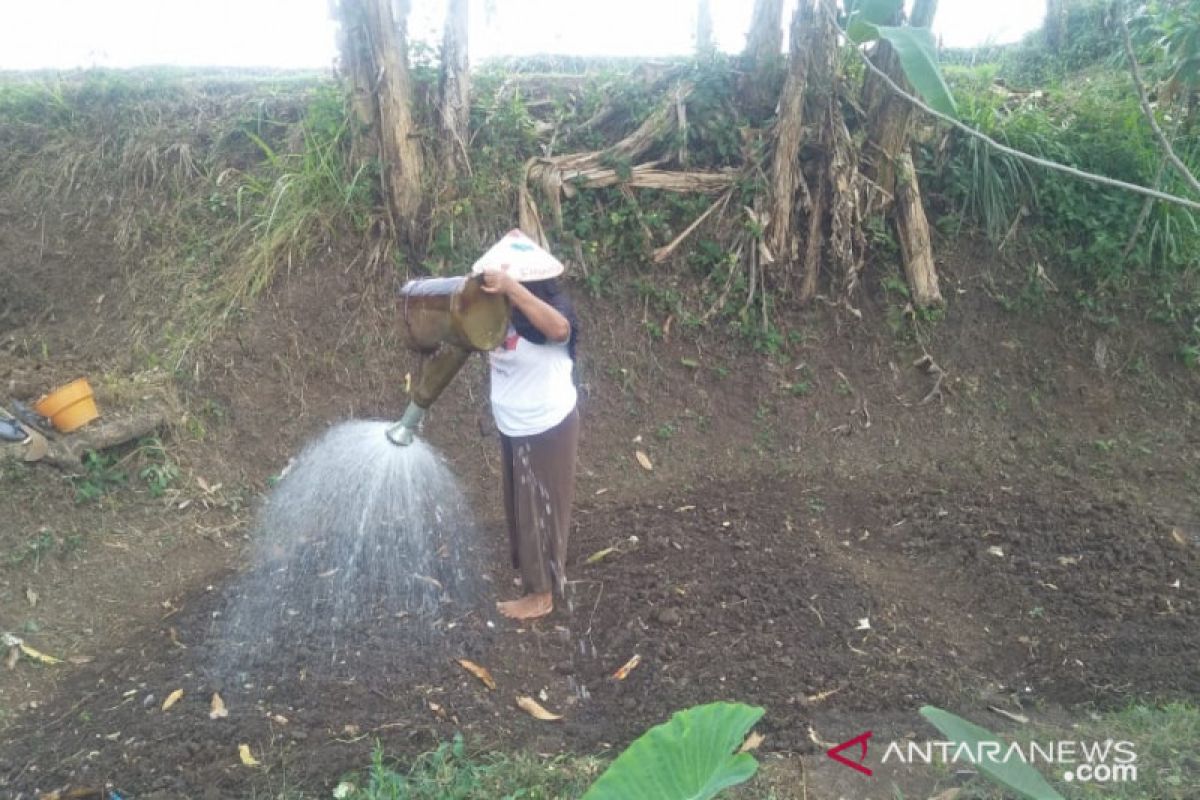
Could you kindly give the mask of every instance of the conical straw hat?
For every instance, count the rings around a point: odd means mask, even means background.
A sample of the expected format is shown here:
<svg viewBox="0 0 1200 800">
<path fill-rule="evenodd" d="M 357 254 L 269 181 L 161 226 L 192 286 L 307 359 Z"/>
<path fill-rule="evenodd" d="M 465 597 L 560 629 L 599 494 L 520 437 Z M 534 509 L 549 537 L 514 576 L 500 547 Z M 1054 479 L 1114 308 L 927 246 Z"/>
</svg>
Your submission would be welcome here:
<svg viewBox="0 0 1200 800">
<path fill-rule="evenodd" d="M 506 271 L 518 282 L 529 282 L 549 279 L 561 275 L 566 269 L 561 262 L 518 229 L 513 229 L 479 258 L 472 267 L 472 273 L 477 274 L 487 269 L 496 269 Z"/>
</svg>

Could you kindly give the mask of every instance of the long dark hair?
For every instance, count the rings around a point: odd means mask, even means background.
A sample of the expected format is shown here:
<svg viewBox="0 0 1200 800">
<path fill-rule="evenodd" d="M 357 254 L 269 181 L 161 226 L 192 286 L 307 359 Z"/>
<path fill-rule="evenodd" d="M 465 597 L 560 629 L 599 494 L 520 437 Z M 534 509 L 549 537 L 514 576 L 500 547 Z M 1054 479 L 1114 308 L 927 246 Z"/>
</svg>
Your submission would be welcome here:
<svg viewBox="0 0 1200 800">
<path fill-rule="evenodd" d="M 523 284 L 534 296 L 550 305 L 567 319 L 570 325 L 570 336 L 567 343 L 569 356 L 575 361 L 579 329 L 578 320 L 572 303 L 556 278 L 527 282 Z M 523 338 L 535 344 L 546 344 L 547 336 L 534 326 L 522 312 L 514 308 L 512 314 L 512 324 L 517 333 Z"/>
</svg>

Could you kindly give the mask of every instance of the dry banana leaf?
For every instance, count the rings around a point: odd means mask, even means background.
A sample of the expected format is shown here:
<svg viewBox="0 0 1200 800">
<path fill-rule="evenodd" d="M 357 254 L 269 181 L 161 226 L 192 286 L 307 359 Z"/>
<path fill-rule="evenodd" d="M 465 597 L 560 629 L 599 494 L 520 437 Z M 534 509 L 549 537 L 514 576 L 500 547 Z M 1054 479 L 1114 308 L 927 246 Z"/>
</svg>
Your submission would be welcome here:
<svg viewBox="0 0 1200 800">
<path fill-rule="evenodd" d="M 493 690 L 497 689 L 497 684 L 491 674 L 486 668 L 467 659 L 457 659 L 459 664 L 484 684 L 488 689 Z"/>
<path fill-rule="evenodd" d="M 519 696 L 516 700 L 517 706 L 528 714 L 536 719 L 544 721 L 557 721 L 562 720 L 562 716 L 551 712 L 546 709 L 531 697 L 523 696 Z"/>
<path fill-rule="evenodd" d="M 164 701 L 160 710 L 167 711 L 174 705 L 183 697 L 184 693 L 183 689 L 176 689 L 169 694 Z"/>
</svg>

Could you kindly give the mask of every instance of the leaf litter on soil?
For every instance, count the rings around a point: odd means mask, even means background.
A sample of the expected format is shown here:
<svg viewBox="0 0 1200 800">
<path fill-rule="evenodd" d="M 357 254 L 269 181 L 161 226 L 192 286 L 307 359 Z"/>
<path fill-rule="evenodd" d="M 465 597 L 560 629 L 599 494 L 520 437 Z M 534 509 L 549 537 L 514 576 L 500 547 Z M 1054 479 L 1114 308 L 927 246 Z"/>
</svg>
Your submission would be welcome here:
<svg viewBox="0 0 1200 800">
<path fill-rule="evenodd" d="M 488 627 L 490 615 L 465 608 L 436 629 L 451 652 L 421 646 L 404 619 L 387 614 L 342 628 L 338 660 L 314 670 L 312 648 L 296 639 L 273 650 L 274 670 L 287 679 L 229 681 L 207 668 L 225 642 L 205 637 L 215 615 L 225 613 L 227 600 L 214 591 L 181 598 L 182 611 L 172 620 L 190 649 L 163 648 L 158 631 L 145 634 L 146 660 L 135 665 L 110 652 L 62 677 L 58 698 L 15 724 L 0 740 L 0 772 L 17 791 L 33 786 L 27 771 L 13 785 L 11 777 L 31 760 L 40 767 L 39 785 L 81 780 L 119 764 L 126 781 L 191 797 L 216 781 L 246 795 L 263 778 L 257 769 L 228 774 L 230 742 L 281 741 L 281 750 L 259 758 L 269 769 L 282 757 L 297 784 L 313 785 L 368 763 L 374 738 L 390 753 L 415 755 L 460 732 L 477 747 L 521 747 L 537 740 L 537 730 L 503 693 L 463 688 L 463 657 L 520 686 L 547 687 L 562 719 L 555 731 L 577 753 L 630 740 L 680 709 L 708 699 L 707 686 L 771 709 L 757 727 L 768 749 L 808 753 L 816 747 L 807 735 L 818 702 L 823 715 L 911 709 L 913 696 L 950 707 L 975 685 L 1029 686 L 1037 702 L 1123 704 L 1130 697 L 1121 684 L 1162 697 L 1186 694 L 1200 676 L 1188 643 L 1196 637 L 1200 560 L 1143 510 L 1079 496 L 1077 487 L 1060 491 L 1048 482 L 995 495 L 964 485 L 948 507 L 943 493 L 874 486 L 869 492 L 827 493 L 818 531 L 792 479 L 769 477 L 706 485 L 579 517 L 575 547 L 585 554 L 609 545 L 615 529 L 639 536 L 637 557 L 606 560 L 603 580 L 569 583 L 572 607 L 558 609 L 553 626 Z M 122 693 L 143 684 L 219 693 L 233 706 L 264 709 L 262 714 L 232 714 L 216 728 L 199 714 L 150 715 Z M 326 738 L 348 718 L 371 736 L 329 747 Z M 846 548 L 826 530 L 888 530 Z M 980 529 L 1011 556 L 996 560 L 977 546 Z M 868 613 L 872 628 L 848 644 L 844 634 Z M 618 682 L 613 671 L 636 651 L 642 662 Z M 143 743 L 129 748 L 102 738 L 116 730 Z M 71 766 L 68 756 L 85 748 L 98 754 L 86 764 Z M 1083 553 L 1082 561 L 1062 567 L 1056 556 Z M 1072 652 L 1084 666 L 1041 654 Z M 1036 602 L 1054 625 L 1028 613 Z M 183 771 L 163 773 L 162 763 L 185 764 Z M 495 537 L 497 563 L 506 543 Z M 70 725 L 41 724 L 65 716 Z"/>
</svg>

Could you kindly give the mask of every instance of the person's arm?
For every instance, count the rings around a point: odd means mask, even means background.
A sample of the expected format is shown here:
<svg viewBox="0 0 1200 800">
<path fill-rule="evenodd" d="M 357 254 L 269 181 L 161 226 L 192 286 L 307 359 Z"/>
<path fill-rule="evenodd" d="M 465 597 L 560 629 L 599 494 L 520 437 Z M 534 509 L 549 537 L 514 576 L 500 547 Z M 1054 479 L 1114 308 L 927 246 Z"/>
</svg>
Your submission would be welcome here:
<svg viewBox="0 0 1200 800">
<path fill-rule="evenodd" d="M 557 309 L 534 295 L 523 285 L 501 270 L 486 270 L 482 273 L 483 277 L 482 289 L 487 293 L 504 293 L 513 305 L 523 313 L 528 320 L 552 342 L 561 343 L 568 341 L 571 331 L 569 321 Z"/>
</svg>

